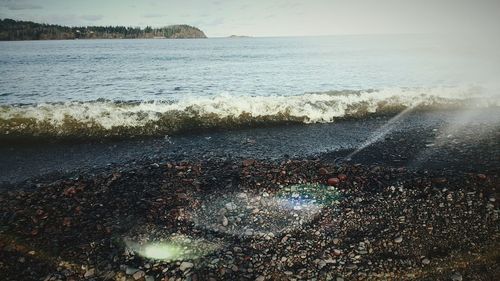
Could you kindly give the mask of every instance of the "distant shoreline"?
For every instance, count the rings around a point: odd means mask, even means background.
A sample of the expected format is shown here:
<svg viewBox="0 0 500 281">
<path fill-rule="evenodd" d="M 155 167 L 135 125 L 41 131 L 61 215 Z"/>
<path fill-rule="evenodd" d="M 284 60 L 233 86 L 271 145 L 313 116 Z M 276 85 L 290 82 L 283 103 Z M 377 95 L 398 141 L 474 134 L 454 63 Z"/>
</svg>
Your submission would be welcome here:
<svg viewBox="0 0 500 281">
<path fill-rule="evenodd" d="M 213 39 L 220 39 L 218 38 L 206 37 L 204 38 L 86 38 L 64 39 L 39 39 L 17 40 L 0 40 L 0 44 L 2 42 L 40 42 L 61 41 L 96 41 L 100 40 L 107 41 L 130 40 L 152 40 L 150 41 L 159 40 L 182 40 Z"/>
<path fill-rule="evenodd" d="M 186 39 L 207 38 L 204 32 L 196 27 L 188 25 L 172 25 L 159 28 L 153 28 L 149 26 L 144 28 L 136 27 L 114 26 L 89 26 L 75 27 L 47 24 L 42 24 L 29 21 L 18 21 L 10 19 L 0 20 L 0 41 L 20 41 L 61 40 L 90 39 Z"/>
</svg>

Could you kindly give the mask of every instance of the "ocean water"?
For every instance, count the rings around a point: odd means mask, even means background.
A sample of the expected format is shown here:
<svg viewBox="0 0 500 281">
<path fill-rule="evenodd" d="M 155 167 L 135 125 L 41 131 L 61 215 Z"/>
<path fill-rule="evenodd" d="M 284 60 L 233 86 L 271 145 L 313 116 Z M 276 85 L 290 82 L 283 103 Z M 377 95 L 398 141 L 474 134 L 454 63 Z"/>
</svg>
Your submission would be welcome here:
<svg viewBox="0 0 500 281">
<path fill-rule="evenodd" d="M 492 78 L 498 69 L 498 58 L 478 47 L 469 48 L 470 42 L 419 35 L 375 35 L 316 37 L 165 40 L 92 40 L 0 42 L 0 136 L 84 136 L 89 137 L 116 136 L 159 135 L 202 129 L 267 125 L 271 123 L 297 123 L 334 122 L 340 118 L 362 118 L 371 114 L 398 111 L 408 107 L 435 108 L 460 106 L 489 107 L 500 104 L 490 88 Z"/>
</svg>

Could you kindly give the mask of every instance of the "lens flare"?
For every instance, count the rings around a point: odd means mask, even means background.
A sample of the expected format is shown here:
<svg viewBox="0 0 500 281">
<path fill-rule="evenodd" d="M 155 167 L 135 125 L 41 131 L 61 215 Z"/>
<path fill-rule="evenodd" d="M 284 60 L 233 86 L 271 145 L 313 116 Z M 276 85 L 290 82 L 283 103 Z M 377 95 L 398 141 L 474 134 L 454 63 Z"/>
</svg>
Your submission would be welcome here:
<svg viewBox="0 0 500 281">
<path fill-rule="evenodd" d="M 142 252 L 142 256 L 153 259 L 164 260 L 173 260 L 178 258 L 181 257 L 182 249 L 175 245 L 156 243 L 145 246 L 143 251 Z"/>
<path fill-rule="evenodd" d="M 128 250 L 136 253 L 146 258 L 157 260 L 170 261 L 194 259 L 202 257 L 214 251 L 219 248 L 219 243 L 211 242 L 204 239 L 197 239 L 182 235 L 174 235 L 168 238 L 156 240 L 152 242 L 147 239 L 141 242 L 125 241 Z"/>
<path fill-rule="evenodd" d="M 408 107 L 392 118 L 377 130 L 364 142 L 353 152 L 344 158 L 344 159 L 349 161 L 354 156 L 372 144 L 378 141 L 394 129 L 398 121 L 404 117 L 416 107 L 419 105 L 417 104 Z"/>
<path fill-rule="evenodd" d="M 270 238 L 282 233 L 287 233 L 311 221 L 321 213 L 322 208 L 333 203 L 339 199 L 339 193 L 334 188 L 316 184 L 302 184 L 298 185 L 286 186 L 274 193 L 263 191 L 257 193 L 243 192 L 223 195 L 215 194 L 204 199 L 201 208 L 194 210 L 192 218 L 196 227 L 240 237 L 253 237 Z"/>
</svg>

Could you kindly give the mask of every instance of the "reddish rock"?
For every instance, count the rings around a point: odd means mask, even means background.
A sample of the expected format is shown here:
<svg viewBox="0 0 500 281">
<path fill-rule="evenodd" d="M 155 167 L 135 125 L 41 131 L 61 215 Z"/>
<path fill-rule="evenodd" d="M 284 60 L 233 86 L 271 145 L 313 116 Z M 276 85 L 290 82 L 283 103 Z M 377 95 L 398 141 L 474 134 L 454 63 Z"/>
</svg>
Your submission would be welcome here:
<svg viewBox="0 0 500 281">
<path fill-rule="evenodd" d="M 340 182 L 341 181 L 337 178 L 335 177 L 333 178 L 329 178 L 327 181 L 328 185 L 333 186 L 335 186 L 339 184 Z"/>
<path fill-rule="evenodd" d="M 63 192 L 64 195 L 69 197 L 73 196 L 77 192 L 76 188 L 72 187 L 65 189 Z"/>
<path fill-rule="evenodd" d="M 329 174 L 329 171 L 325 168 L 320 168 L 319 170 L 319 174 L 321 175 L 325 175 Z"/>
<path fill-rule="evenodd" d="M 434 183 L 443 184 L 441 183 L 446 183 L 447 181 L 447 179 L 445 178 L 433 178 L 432 181 Z"/>
<path fill-rule="evenodd" d="M 479 174 L 477 175 L 480 180 L 486 180 L 487 178 L 488 177 L 484 174 Z"/>
<path fill-rule="evenodd" d="M 339 180 L 342 181 L 346 181 L 347 179 L 347 175 L 343 174 L 339 174 L 338 177 Z"/>
<path fill-rule="evenodd" d="M 255 162 L 255 160 L 251 159 L 245 159 L 244 161 L 243 159 L 242 165 L 246 167 L 253 165 Z"/>
<path fill-rule="evenodd" d="M 63 220 L 63 226 L 68 227 L 72 226 L 71 225 L 71 218 L 67 217 L 66 216 Z"/>
</svg>

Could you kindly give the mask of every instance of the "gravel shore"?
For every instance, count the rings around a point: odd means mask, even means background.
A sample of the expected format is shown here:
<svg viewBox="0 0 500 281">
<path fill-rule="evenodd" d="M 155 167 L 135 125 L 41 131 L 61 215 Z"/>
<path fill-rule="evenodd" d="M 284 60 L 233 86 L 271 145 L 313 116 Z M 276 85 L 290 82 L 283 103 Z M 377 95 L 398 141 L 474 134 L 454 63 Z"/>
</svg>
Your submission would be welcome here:
<svg viewBox="0 0 500 281">
<path fill-rule="evenodd" d="M 449 177 L 397 168 L 349 164 L 334 166 L 319 160 L 290 160 L 279 163 L 267 163 L 247 159 L 241 162 L 225 161 L 198 163 L 185 162 L 153 164 L 133 171 L 100 175 L 92 178 L 67 179 L 40 186 L 35 191 L 14 191 L 1 194 L 0 269 L 4 280 L 300 280 L 306 279 L 327 280 L 494 280 L 500 275 L 499 262 L 498 170 L 486 174 L 464 173 Z M 141 248 L 149 243 L 175 244 L 181 248 L 181 252 L 160 260 L 141 255 Z M 292 199 L 292 206 L 275 204 Z M 295 204 L 293 198 L 310 199 Z"/>
<path fill-rule="evenodd" d="M 498 280 L 500 276 L 500 223 L 499 218 L 500 150 L 498 125 L 461 128 L 462 137 L 452 137 L 431 129 L 391 133 L 368 147 L 349 161 L 339 162 L 338 157 L 349 155 L 353 150 L 341 150 L 312 157 L 267 160 L 244 157 L 214 157 L 180 160 L 164 159 L 145 160 L 134 165 L 113 167 L 96 172 L 45 178 L 41 177 L 4 186 L 0 194 L 0 274 L 3 280 L 335 280 Z"/>
</svg>

